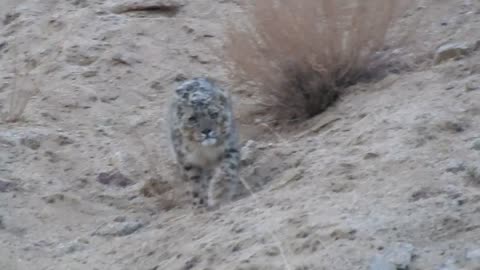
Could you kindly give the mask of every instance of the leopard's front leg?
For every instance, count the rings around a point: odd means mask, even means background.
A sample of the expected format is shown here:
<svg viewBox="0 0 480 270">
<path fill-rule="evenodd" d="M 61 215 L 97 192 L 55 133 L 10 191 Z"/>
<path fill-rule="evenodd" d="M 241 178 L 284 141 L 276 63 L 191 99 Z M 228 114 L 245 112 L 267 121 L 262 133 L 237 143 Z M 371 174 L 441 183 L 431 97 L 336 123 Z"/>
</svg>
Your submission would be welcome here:
<svg viewBox="0 0 480 270">
<path fill-rule="evenodd" d="M 220 201 L 228 202 L 233 200 L 238 190 L 239 182 L 239 175 L 240 155 L 239 151 L 235 148 L 227 148 L 224 153 L 218 167 L 217 167 L 209 185 L 209 196 L 208 207 L 212 209 L 218 207 Z"/>
</svg>

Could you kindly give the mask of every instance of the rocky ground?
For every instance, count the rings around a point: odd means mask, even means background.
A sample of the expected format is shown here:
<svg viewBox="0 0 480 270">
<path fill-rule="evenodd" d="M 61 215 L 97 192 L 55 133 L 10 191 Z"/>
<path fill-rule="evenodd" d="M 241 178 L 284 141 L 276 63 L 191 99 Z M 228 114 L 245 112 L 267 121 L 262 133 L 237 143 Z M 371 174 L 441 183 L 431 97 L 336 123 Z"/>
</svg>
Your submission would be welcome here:
<svg viewBox="0 0 480 270">
<path fill-rule="evenodd" d="M 4 0 L 0 4 L 0 108 L 4 114 L 0 127 L 0 270 L 94 269 L 185 270 L 229 269 L 244 270 L 368 269 L 379 270 L 404 269 L 479 269 L 480 255 L 480 2 L 467 0 L 419 1 L 404 19 L 418 17 L 413 45 L 406 46 L 402 53 L 411 61 L 408 67 L 377 81 L 352 86 L 336 105 L 323 114 L 287 130 L 273 130 L 261 114 L 253 124 L 250 116 L 256 105 L 243 89 L 231 87 L 217 54 L 222 49 L 223 27 L 229 18 L 243 18 L 238 1 L 212 0 L 181 1 L 33 0 L 24 1 Z M 183 187 L 175 175 L 166 137 L 165 112 L 169 94 L 179 81 L 197 75 L 209 75 L 233 91 L 244 146 L 243 175 L 257 192 L 216 211 L 194 216 L 181 192 Z M 400 22 L 397 28 L 400 33 L 410 30 Z"/>
</svg>

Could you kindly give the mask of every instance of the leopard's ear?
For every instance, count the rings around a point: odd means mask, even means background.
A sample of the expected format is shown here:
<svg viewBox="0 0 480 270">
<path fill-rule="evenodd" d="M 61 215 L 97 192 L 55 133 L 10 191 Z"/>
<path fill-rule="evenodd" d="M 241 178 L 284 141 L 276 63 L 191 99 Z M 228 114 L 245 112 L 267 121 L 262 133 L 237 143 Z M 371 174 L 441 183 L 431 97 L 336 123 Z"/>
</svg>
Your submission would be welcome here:
<svg viewBox="0 0 480 270">
<path fill-rule="evenodd" d="M 195 86 L 196 86 L 196 82 L 193 80 L 188 80 L 184 82 L 175 89 L 175 93 L 178 98 L 184 99 L 188 99 L 190 94 Z"/>
<path fill-rule="evenodd" d="M 189 95 L 189 92 L 187 87 L 183 87 L 183 85 L 180 86 L 175 89 L 175 93 L 178 98 L 187 99 Z"/>
<path fill-rule="evenodd" d="M 197 88 L 200 86 L 198 79 L 191 79 L 193 80 L 189 80 L 185 81 L 180 85 L 176 88 L 175 92 L 177 96 L 178 97 L 184 99 L 188 99 L 190 94 L 191 93 Z"/>
</svg>

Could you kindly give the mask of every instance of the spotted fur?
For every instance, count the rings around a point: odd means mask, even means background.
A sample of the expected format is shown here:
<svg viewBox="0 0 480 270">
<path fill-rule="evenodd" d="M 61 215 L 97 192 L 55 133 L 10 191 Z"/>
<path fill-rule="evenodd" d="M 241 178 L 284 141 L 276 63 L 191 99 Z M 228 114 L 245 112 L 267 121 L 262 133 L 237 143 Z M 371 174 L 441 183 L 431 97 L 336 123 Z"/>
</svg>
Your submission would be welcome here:
<svg viewBox="0 0 480 270">
<path fill-rule="evenodd" d="M 239 181 L 238 176 L 240 157 L 231 100 L 229 94 L 221 88 L 215 85 L 213 81 L 205 78 L 196 78 L 183 83 L 175 90 L 170 109 L 170 134 L 171 142 L 182 177 L 186 181 L 190 182 L 189 194 L 193 199 L 194 208 L 214 208 L 218 206 L 220 201 L 231 200 L 235 194 Z"/>
</svg>

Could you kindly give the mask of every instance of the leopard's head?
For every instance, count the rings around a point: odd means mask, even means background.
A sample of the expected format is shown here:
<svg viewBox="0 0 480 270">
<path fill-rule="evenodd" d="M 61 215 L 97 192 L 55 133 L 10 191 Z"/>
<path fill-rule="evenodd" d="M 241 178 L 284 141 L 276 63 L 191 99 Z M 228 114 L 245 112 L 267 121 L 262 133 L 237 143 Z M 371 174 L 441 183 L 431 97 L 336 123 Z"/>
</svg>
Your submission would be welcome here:
<svg viewBox="0 0 480 270">
<path fill-rule="evenodd" d="M 185 82 L 177 88 L 175 92 L 179 105 L 177 108 L 177 114 L 180 120 L 180 128 L 184 134 L 187 134 L 189 140 L 196 142 L 204 146 L 214 146 L 219 144 L 224 141 L 224 136 L 228 128 L 226 123 L 229 118 L 228 98 L 225 93 L 221 88 L 215 86 L 211 80 L 203 78 L 197 78 Z"/>
</svg>

